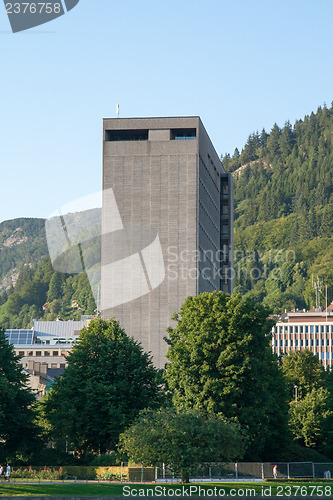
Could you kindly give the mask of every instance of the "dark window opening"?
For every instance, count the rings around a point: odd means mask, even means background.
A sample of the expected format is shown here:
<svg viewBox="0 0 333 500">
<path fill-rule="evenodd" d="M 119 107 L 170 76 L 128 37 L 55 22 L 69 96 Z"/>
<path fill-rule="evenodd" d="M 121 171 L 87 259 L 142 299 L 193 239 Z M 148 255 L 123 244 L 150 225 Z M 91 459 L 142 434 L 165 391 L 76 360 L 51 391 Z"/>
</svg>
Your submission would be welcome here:
<svg viewBox="0 0 333 500">
<path fill-rule="evenodd" d="M 142 129 L 136 130 L 105 130 L 105 141 L 109 142 L 118 141 L 148 141 L 148 130 Z"/>
<path fill-rule="evenodd" d="M 170 132 L 170 136 L 171 140 L 188 140 L 195 139 L 196 137 L 196 129 L 171 129 Z"/>
</svg>

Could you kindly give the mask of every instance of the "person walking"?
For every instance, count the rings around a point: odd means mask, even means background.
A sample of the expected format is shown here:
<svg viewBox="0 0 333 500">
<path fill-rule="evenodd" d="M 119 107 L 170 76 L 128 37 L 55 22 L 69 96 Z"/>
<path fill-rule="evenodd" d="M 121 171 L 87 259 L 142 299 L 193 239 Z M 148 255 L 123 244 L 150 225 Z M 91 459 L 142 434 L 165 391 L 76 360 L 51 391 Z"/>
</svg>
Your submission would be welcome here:
<svg viewBox="0 0 333 500">
<path fill-rule="evenodd" d="M 277 479 L 277 465 L 274 465 L 273 470 L 273 475 L 274 479 Z"/>
<path fill-rule="evenodd" d="M 9 482 L 10 481 L 11 467 L 9 463 L 7 466 L 5 477 L 5 481 L 6 480 Z"/>
<path fill-rule="evenodd" d="M 4 469 L 2 465 L 0 465 L 0 479 L 4 479 Z"/>
</svg>

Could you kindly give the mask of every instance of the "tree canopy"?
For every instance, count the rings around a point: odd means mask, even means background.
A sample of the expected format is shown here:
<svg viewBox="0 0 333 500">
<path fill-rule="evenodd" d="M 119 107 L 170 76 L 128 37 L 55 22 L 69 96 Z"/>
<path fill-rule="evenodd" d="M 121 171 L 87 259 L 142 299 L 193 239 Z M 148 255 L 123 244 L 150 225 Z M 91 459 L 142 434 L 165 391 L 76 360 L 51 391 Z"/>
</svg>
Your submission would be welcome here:
<svg viewBox="0 0 333 500">
<path fill-rule="evenodd" d="M 333 372 L 325 370 L 318 358 L 308 349 L 291 352 L 282 357 L 282 370 L 286 378 L 289 388 L 289 412 L 290 416 L 289 425 L 292 434 L 295 440 L 306 447 L 315 449 L 329 456 L 332 456 L 333 450 Z M 295 384 L 297 387 L 297 402 L 294 396 Z"/>
<path fill-rule="evenodd" d="M 127 454 L 130 460 L 152 466 L 159 466 L 163 463 L 176 474 L 180 473 L 182 477 L 182 482 L 188 482 L 190 473 L 198 470 L 200 466 L 213 462 L 227 462 L 241 459 L 246 448 L 246 439 L 240 429 L 239 425 L 232 421 L 227 421 L 219 415 L 206 415 L 196 409 L 178 413 L 172 408 L 155 411 L 151 410 L 142 412 L 139 418 L 133 425 L 126 429 L 120 437 L 120 449 Z"/>
<path fill-rule="evenodd" d="M 4 331 L 0 329 L 0 457 L 14 456 L 21 451 L 26 451 L 35 436 L 33 405 L 35 401 L 35 397 L 31 390 L 27 387 L 27 377 L 23 372 L 22 366 L 19 362 L 19 358 L 15 353 L 13 348 L 8 342 L 5 336 Z"/>
<path fill-rule="evenodd" d="M 288 383 L 290 399 L 293 399 L 294 389 L 294 385 L 298 385 L 298 395 L 300 398 L 313 390 L 327 385 L 332 377 L 332 373 L 326 372 L 324 367 L 316 355 L 312 353 L 309 349 L 305 349 L 298 351 L 292 351 L 282 357 L 282 370 Z"/>
<path fill-rule="evenodd" d="M 78 454 L 83 455 L 89 452 L 103 453 L 114 449 L 119 435 L 134 419 L 142 409 L 158 405 L 162 396 L 159 373 L 153 366 L 150 355 L 144 352 L 139 343 L 128 337 L 116 320 L 104 321 L 99 318 L 91 321 L 88 327 L 81 330 L 79 340 L 68 357 L 68 365 L 62 377 L 56 382 L 45 401 L 45 412 L 52 426 L 54 439 L 66 441 Z"/>
<path fill-rule="evenodd" d="M 272 352 L 270 331 L 273 323 L 268 317 L 268 310 L 261 305 L 255 305 L 250 299 L 242 300 L 239 295 L 231 296 L 222 292 L 213 292 L 187 298 L 180 310 L 173 318 L 177 323 L 176 328 L 169 328 L 169 348 L 167 356 L 169 363 L 166 367 L 166 378 L 173 395 L 173 401 L 176 407 L 182 410 L 195 408 L 209 413 L 220 413 L 227 418 L 236 418 L 243 427 L 248 429 L 251 441 L 248 453 L 253 459 L 271 455 L 277 450 L 282 448 L 287 436 L 287 407 L 285 386 L 282 373 Z"/>
</svg>

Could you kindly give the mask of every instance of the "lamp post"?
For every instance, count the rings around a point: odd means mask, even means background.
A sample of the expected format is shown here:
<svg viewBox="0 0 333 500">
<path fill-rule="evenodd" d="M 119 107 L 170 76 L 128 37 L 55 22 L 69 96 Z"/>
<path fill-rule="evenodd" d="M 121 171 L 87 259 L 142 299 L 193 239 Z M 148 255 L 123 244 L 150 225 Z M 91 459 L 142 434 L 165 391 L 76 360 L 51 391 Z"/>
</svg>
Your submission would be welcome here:
<svg viewBox="0 0 333 500">
<path fill-rule="evenodd" d="M 295 393 L 295 402 L 297 405 L 297 393 L 298 387 L 295 383 L 294 385 Z"/>
</svg>

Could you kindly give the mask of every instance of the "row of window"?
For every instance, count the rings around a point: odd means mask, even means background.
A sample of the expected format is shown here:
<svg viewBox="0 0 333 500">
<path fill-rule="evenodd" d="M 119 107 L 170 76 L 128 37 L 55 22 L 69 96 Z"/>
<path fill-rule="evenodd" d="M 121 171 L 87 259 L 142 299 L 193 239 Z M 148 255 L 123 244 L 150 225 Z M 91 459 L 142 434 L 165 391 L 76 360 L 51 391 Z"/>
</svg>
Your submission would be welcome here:
<svg viewBox="0 0 333 500">
<path fill-rule="evenodd" d="M 295 346 L 296 347 L 301 346 L 301 347 L 305 346 L 306 347 L 311 346 L 312 348 L 315 344 L 317 346 L 321 345 L 322 346 L 329 346 L 330 344 L 330 339 L 316 339 L 316 343 L 314 344 L 314 340 L 312 339 L 309 341 L 308 339 L 302 340 L 304 339 L 297 340 L 299 339 L 295 339 L 295 344 L 293 343 L 293 339 L 290 339 L 285 341 L 284 345 L 287 346 L 293 347 L 294 344 Z M 283 341 L 281 338 L 280 343 L 281 348 L 283 345 Z M 275 345 L 277 348 L 278 344 L 278 340 L 275 340 Z M 321 340 L 321 342 L 318 341 Z"/>
<path fill-rule="evenodd" d="M 148 141 L 149 135 L 149 129 L 136 129 L 132 130 L 128 129 L 122 130 L 105 130 L 105 142 L 141 141 Z M 196 139 L 196 129 L 190 128 L 192 129 L 170 129 L 170 140 L 191 140 Z"/>
<path fill-rule="evenodd" d="M 333 325 L 309 325 L 311 326 L 305 325 L 306 326 L 300 325 L 296 325 L 294 326 L 275 326 L 275 333 L 320 333 L 333 333 Z"/>
<path fill-rule="evenodd" d="M 47 365 L 49 369 L 50 368 L 53 368 L 51 369 L 58 368 L 64 369 L 66 368 L 66 364 L 64 363 L 56 364 L 58 363 L 52 363 Z M 22 365 L 26 368 L 28 368 L 28 364 L 26 364 Z"/>
<path fill-rule="evenodd" d="M 67 356 L 68 352 L 66 351 L 61 351 L 61 353 L 58 352 L 60 351 L 35 351 L 35 355 L 33 351 L 27 351 L 25 354 L 25 351 L 18 351 L 18 355 L 21 356 L 35 356 L 39 357 L 44 356 L 46 357 L 51 356 Z"/>
</svg>

